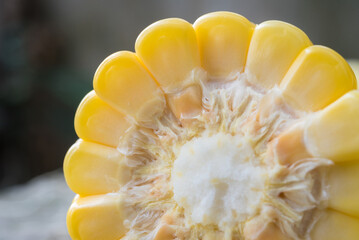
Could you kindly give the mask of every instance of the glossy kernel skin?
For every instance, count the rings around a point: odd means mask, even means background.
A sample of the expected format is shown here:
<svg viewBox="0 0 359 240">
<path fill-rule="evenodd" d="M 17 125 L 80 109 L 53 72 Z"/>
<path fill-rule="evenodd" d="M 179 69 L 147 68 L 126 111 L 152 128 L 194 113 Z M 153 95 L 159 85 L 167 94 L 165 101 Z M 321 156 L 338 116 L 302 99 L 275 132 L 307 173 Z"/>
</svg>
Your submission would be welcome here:
<svg viewBox="0 0 359 240">
<path fill-rule="evenodd" d="M 165 100 L 162 92 L 155 81 L 150 74 L 141 63 L 135 53 L 126 51 L 122 51 L 111 55 L 103 61 L 96 72 L 94 79 L 94 87 L 96 94 L 110 105 L 119 111 L 128 115 L 138 122 L 143 122 L 150 121 L 162 113 L 165 106 Z"/>
<path fill-rule="evenodd" d="M 103 101 L 96 95 L 94 91 L 92 91 L 86 95 L 80 104 L 76 112 L 75 117 L 75 130 L 79 138 L 87 141 L 94 142 L 102 144 L 116 148 L 119 144 L 119 140 L 126 130 L 130 128 L 132 124 L 128 121 L 125 115 L 117 111 Z"/>
<path fill-rule="evenodd" d="M 196 20 L 197 21 L 193 24 L 197 35 L 201 58 L 202 66 L 207 72 L 212 79 L 225 79 L 232 74 L 243 72 L 245 66 L 249 44 L 255 27 L 255 25 L 242 16 L 238 14 L 227 12 L 213 12 L 205 15 Z"/>
<path fill-rule="evenodd" d="M 193 70 L 201 67 L 199 51 L 195 32 L 191 24 L 181 19 L 175 18 L 172 18 L 161 20 L 149 26 L 141 32 L 136 41 L 135 47 L 136 53 L 161 86 L 165 93 L 172 93 L 180 90 L 192 84 L 191 74 Z"/>
<path fill-rule="evenodd" d="M 116 194 L 111 195 L 98 195 L 86 197 L 82 197 L 76 196 L 67 214 L 67 224 L 70 236 L 74 240 L 112 240 L 121 239 L 127 231 L 126 227 L 123 224 L 124 219 L 127 217 L 129 210 L 126 208 L 123 196 Z"/>
<path fill-rule="evenodd" d="M 125 157 L 114 148 L 95 143 L 84 141 L 80 139 L 70 148 L 65 157 L 64 164 L 64 173 L 66 181 L 70 188 L 76 193 L 82 196 L 95 195 L 116 192 L 127 182 L 131 179 L 131 169 L 125 163 Z"/>
<path fill-rule="evenodd" d="M 254 83 L 266 89 L 269 89 L 280 83 L 291 65 L 301 51 L 312 44 L 306 34 L 298 28 L 290 24 L 279 21 L 266 21 L 256 26 L 249 47 L 246 65 L 246 72 L 251 75 L 250 80 Z"/>
<path fill-rule="evenodd" d="M 330 196 L 328 204 L 330 208 L 335 210 L 357 218 L 359 219 L 359 160 L 355 160 L 357 161 L 339 163 L 330 169 L 328 175 L 328 183 L 329 187 L 328 192 L 329 196 Z"/>
<path fill-rule="evenodd" d="M 347 62 L 336 52 L 326 47 L 320 46 L 311 46 L 302 51 L 290 68 L 280 85 L 286 102 L 299 109 L 306 111 L 317 111 L 325 107 L 349 91 L 357 88 L 356 81 L 354 74 Z"/>
<path fill-rule="evenodd" d="M 359 90 L 352 90 L 330 105 L 322 111 L 314 115 L 310 122 L 308 122 L 305 132 L 305 139 L 307 147 L 313 156 L 321 156 L 330 159 L 335 162 L 355 161 L 359 159 L 359 121 L 356 120 L 359 119 Z"/>
</svg>

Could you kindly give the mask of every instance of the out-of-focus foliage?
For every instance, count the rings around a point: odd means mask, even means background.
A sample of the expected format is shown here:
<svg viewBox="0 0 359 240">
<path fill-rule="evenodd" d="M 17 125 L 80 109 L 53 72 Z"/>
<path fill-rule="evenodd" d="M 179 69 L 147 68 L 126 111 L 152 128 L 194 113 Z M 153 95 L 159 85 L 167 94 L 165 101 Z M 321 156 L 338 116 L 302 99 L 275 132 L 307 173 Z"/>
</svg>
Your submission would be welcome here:
<svg viewBox="0 0 359 240">
<path fill-rule="evenodd" d="M 61 32 L 57 30 L 46 10 L 41 2 L 36 0 L 29 1 L 23 0 L 1 1 L 0 50 L 0 187 L 22 182 L 37 174 L 57 168 L 61 165 L 64 153 L 68 147 L 75 139 L 75 135 L 72 124 L 74 112 L 78 103 L 84 94 L 92 88 L 90 82 L 83 80 L 90 77 L 78 72 L 67 63 L 67 44 Z"/>
</svg>

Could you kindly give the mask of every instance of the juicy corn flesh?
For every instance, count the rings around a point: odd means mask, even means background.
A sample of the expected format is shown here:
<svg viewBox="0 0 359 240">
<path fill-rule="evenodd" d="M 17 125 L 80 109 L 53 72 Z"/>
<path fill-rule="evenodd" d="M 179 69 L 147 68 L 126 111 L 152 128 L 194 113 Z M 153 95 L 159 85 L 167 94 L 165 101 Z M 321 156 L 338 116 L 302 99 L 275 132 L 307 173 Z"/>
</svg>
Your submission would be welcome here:
<svg viewBox="0 0 359 240">
<path fill-rule="evenodd" d="M 256 25 L 238 14 L 227 12 L 215 12 L 200 17 L 193 25 L 181 19 L 165 19 L 151 25 L 140 34 L 135 45 L 136 53 L 122 51 L 109 56 L 99 67 L 94 78 L 94 90 L 82 100 L 75 117 L 75 129 L 80 139 L 72 146 L 65 157 L 64 172 L 69 187 L 77 194 L 68 213 L 67 222 L 71 238 L 81 240 L 154 239 L 158 240 L 181 239 L 200 239 L 207 240 L 226 239 L 265 240 L 270 239 L 359 240 L 359 113 L 359 95 L 354 74 L 347 62 L 337 53 L 326 47 L 313 45 L 307 36 L 300 29 L 281 21 L 269 21 Z"/>
</svg>

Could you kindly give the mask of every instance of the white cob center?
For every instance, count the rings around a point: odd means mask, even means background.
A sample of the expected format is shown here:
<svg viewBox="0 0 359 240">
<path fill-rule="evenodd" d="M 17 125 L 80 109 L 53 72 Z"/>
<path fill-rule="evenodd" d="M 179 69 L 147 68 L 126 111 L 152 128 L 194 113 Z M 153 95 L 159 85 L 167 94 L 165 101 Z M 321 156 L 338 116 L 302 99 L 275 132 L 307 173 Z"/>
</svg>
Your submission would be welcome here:
<svg viewBox="0 0 359 240">
<path fill-rule="evenodd" d="M 195 138 L 183 145 L 180 149 L 174 164 L 172 172 L 172 181 L 174 194 L 174 198 L 178 205 L 184 208 L 186 217 L 188 224 L 215 224 L 221 227 L 230 226 L 244 221 L 253 216 L 258 212 L 263 195 L 263 191 L 265 183 L 265 168 L 260 165 L 260 159 L 255 153 L 248 139 L 241 135 L 232 136 L 231 134 L 219 133 L 211 136 Z"/>
</svg>

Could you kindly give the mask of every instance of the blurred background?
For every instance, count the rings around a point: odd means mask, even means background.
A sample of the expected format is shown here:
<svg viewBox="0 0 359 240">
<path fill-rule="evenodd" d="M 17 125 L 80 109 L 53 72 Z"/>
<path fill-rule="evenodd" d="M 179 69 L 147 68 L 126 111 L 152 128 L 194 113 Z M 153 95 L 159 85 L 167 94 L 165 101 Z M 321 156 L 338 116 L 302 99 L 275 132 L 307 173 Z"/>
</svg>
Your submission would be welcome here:
<svg viewBox="0 0 359 240">
<path fill-rule="evenodd" d="M 359 58 L 359 1 L 355 0 L 246 0 L 199 0 L 195 1 L 161 0 L 144 1 L 124 0 L 109 0 L 105 1 L 93 0 L 0 0 L 0 239 L 68 239 L 65 227 L 65 215 L 73 194 L 65 185 L 61 170 L 63 159 L 66 151 L 77 139 L 73 126 L 74 113 L 83 96 L 92 89 L 92 77 L 97 67 L 105 57 L 119 50 L 133 50 L 137 35 L 147 26 L 157 20 L 169 17 L 179 17 L 193 23 L 200 15 L 213 11 L 227 10 L 239 13 L 256 23 L 272 19 L 286 21 L 295 25 L 305 31 L 314 43 L 331 47 L 348 59 Z M 39 233 L 37 227 L 42 225 L 43 230 Z M 34 179 L 32 178 L 48 172 L 52 172 Z M 35 227 L 30 227 L 29 222 L 33 223 Z"/>
</svg>

